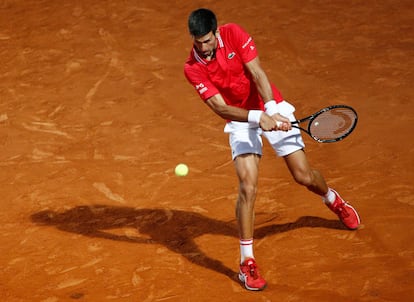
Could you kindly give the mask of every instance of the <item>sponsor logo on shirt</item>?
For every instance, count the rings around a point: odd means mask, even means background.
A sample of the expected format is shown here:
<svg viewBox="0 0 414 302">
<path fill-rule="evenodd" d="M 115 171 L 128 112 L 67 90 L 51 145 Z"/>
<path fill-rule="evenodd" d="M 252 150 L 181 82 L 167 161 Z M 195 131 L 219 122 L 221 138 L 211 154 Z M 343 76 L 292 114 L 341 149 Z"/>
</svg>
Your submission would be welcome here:
<svg viewBox="0 0 414 302">
<path fill-rule="evenodd" d="M 232 52 L 228 54 L 228 59 L 230 59 L 234 58 L 235 54 L 236 56 L 235 52 Z"/>
<path fill-rule="evenodd" d="M 195 87 L 197 91 L 198 91 L 200 95 L 207 91 L 209 89 L 202 83 L 199 84 L 195 86 Z"/>
<path fill-rule="evenodd" d="M 248 46 L 248 45 L 252 40 L 252 39 L 250 36 L 247 41 L 244 43 L 242 47 L 243 49 Z"/>
</svg>

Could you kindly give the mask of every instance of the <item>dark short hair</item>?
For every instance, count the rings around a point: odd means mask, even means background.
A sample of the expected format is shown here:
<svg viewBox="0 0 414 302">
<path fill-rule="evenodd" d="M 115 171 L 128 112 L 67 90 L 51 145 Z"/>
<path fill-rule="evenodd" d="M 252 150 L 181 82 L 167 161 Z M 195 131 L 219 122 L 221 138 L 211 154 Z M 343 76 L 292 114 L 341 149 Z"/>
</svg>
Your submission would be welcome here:
<svg viewBox="0 0 414 302">
<path fill-rule="evenodd" d="M 189 31 L 192 36 L 197 37 L 203 36 L 207 34 L 212 31 L 214 35 L 217 29 L 217 19 L 215 15 L 210 9 L 201 8 L 196 10 L 191 13 L 188 19 L 188 25 Z"/>
</svg>

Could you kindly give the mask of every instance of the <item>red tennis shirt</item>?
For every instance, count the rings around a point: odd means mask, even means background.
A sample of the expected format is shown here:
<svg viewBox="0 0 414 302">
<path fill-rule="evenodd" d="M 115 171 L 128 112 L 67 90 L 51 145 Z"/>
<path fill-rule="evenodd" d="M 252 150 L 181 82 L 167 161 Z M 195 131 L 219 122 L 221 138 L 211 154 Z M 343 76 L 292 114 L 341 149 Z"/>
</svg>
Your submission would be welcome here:
<svg viewBox="0 0 414 302">
<path fill-rule="evenodd" d="M 197 52 L 194 47 L 185 63 L 184 69 L 184 73 L 187 79 L 195 88 L 203 101 L 204 101 L 217 94 L 221 94 L 227 104 L 248 110 L 259 109 L 264 110 L 264 104 L 259 94 L 250 74 L 244 65 L 258 56 L 257 51 L 254 41 L 251 36 L 238 25 L 230 23 L 219 27 L 219 33 L 217 36 L 218 44 L 215 55 L 215 58 L 210 61 L 203 59 Z M 284 99 L 278 89 L 272 84 L 273 93 L 276 102 L 280 102 Z"/>
</svg>

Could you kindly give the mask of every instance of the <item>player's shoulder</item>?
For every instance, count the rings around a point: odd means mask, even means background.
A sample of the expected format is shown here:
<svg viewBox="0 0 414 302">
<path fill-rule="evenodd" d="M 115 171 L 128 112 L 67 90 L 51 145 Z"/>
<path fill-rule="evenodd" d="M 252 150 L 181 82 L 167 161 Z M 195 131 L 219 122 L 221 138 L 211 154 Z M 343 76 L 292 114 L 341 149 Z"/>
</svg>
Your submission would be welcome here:
<svg viewBox="0 0 414 302">
<path fill-rule="evenodd" d="M 184 64 L 184 70 L 185 74 L 189 74 L 201 72 L 200 71 L 202 67 L 202 64 L 201 64 L 196 60 L 192 54 L 190 54 L 186 60 Z"/>
<path fill-rule="evenodd" d="M 220 35 L 225 43 L 231 43 L 235 42 L 238 43 L 242 41 L 246 40 L 246 37 L 250 37 L 250 35 L 241 25 L 234 23 L 228 23 L 219 27 L 219 31 Z"/>
<path fill-rule="evenodd" d="M 185 61 L 184 68 L 184 70 L 186 73 L 195 68 L 196 68 L 197 62 L 193 59 L 190 57 Z"/>
<path fill-rule="evenodd" d="M 185 61 L 185 65 L 187 66 L 191 66 L 197 63 L 197 61 L 194 54 L 194 47 L 193 47 L 187 57 Z"/>
<path fill-rule="evenodd" d="M 226 23 L 228 24 L 224 24 L 220 26 L 219 25 L 220 34 L 225 34 L 234 32 L 238 32 L 242 31 L 243 32 L 245 31 L 243 27 L 241 25 L 234 23 Z"/>
</svg>

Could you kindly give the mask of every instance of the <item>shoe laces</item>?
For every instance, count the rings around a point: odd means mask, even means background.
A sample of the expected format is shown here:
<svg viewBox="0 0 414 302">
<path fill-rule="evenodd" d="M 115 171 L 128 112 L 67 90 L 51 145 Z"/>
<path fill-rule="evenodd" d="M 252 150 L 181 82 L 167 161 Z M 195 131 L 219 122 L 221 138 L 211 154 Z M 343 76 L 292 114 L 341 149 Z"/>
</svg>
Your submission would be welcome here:
<svg viewBox="0 0 414 302">
<path fill-rule="evenodd" d="M 334 202 L 333 208 L 334 212 L 338 215 L 343 218 L 349 217 L 350 215 L 347 210 L 346 207 L 346 202 L 341 201 L 335 204 Z"/>
<path fill-rule="evenodd" d="M 252 262 L 248 264 L 249 272 L 251 277 L 253 277 L 253 279 L 257 279 L 258 277 L 257 268 L 257 264 L 254 262 Z"/>
</svg>

